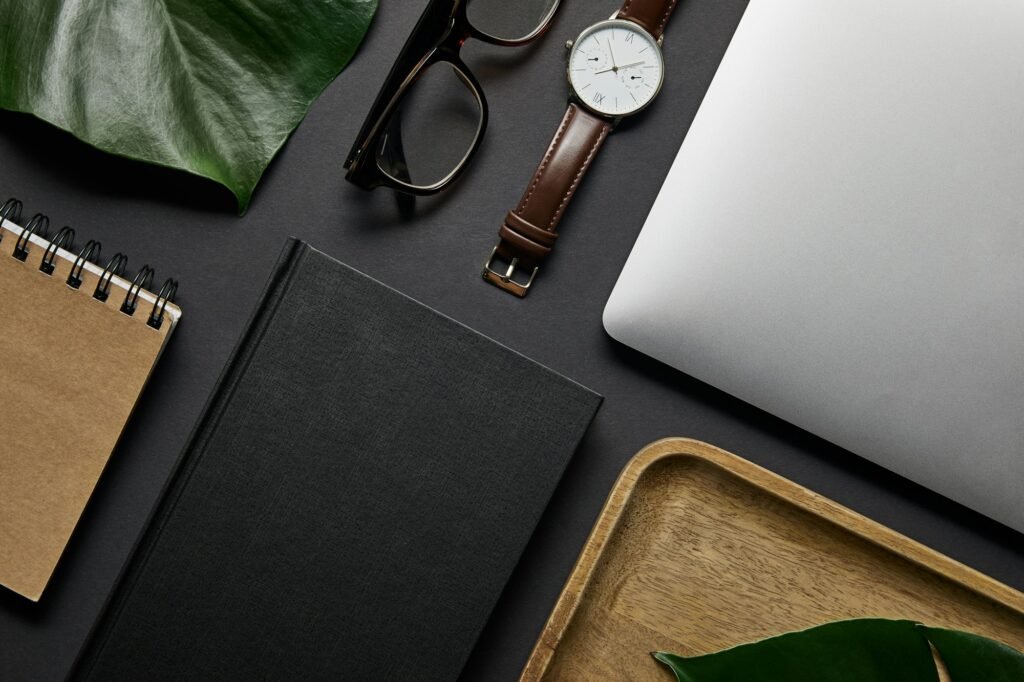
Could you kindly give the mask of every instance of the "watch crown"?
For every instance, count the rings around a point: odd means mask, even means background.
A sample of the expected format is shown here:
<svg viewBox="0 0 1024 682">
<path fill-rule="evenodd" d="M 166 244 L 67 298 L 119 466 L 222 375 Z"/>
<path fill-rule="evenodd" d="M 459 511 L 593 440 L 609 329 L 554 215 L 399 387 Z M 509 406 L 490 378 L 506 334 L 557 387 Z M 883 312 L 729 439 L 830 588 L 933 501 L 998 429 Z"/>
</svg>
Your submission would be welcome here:
<svg viewBox="0 0 1024 682">
<path fill-rule="evenodd" d="M 565 48 L 566 50 L 570 50 L 573 46 L 574 45 L 574 41 L 570 39 L 571 40 L 567 40 L 565 44 Z"/>
</svg>

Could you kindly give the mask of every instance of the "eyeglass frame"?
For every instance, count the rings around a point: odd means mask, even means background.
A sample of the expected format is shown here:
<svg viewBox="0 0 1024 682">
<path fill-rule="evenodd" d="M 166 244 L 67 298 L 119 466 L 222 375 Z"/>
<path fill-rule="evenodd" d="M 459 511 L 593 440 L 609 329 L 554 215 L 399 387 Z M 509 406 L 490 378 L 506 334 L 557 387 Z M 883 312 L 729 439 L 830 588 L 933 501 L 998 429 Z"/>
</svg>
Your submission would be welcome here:
<svg viewBox="0 0 1024 682">
<path fill-rule="evenodd" d="M 550 9 L 535 29 L 524 37 L 510 40 L 493 36 L 474 27 L 467 16 L 468 0 L 430 0 L 391 68 L 365 120 L 344 165 L 348 181 L 368 191 L 383 186 L 418 196 L 434 195 L 446 189 L 462 175 L 482 143 L 488 120 L 488 105 L 481 86 L 460 56 L 461 47 L 470 37 L 497 46 L 516 47 L 528 44 L 543 35 L 550 27 L 562 0 L 554 0 Z M 429 68 L 439 62 L 447 63 L 476 99 L 480 110 L 480 121 L 474 138 L 463 158 L 445 177 L 429 185 L 416 185 L 395 177 L 380 167 L 377 149 L 386 148 L 388 129 L 406 93 Z M 444 32 L 433 29 L 429 24 L 445 19 Z M 400 138 L 394 146 L 401 155 Z M 405 166 L 399 158 L 399 169 Z"/>
</svg>

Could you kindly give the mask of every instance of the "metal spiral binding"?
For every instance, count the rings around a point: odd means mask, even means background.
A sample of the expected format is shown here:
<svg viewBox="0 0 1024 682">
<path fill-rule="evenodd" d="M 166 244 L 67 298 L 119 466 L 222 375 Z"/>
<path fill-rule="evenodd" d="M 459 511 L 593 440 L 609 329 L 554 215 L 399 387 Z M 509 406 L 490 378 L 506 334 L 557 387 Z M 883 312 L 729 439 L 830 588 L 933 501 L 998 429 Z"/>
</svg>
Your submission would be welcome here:
<svg viewBox="0 0 1024 682">
<path fill-rule="evenodd" d="M 79 289 L 82 283 L 82 272 L 86 262 L 94 262 L 99 258 L 101 251 L 101 242 L 94 240 L 89 240 L 74 262 L 67 279 L 66 284 L 73 289 Z"/>
<path fill-rule="evenodd" d="M 0 241 L 2 241 L 4 234 L 2 229 L 5 222 L 9 221 L 13 223 L 20 223 L 22 210 L 22 202 L 13 198 L 9 198 L 0 208 Z"/>
<path fill-rule="evenodd" d="M 32 235 L 38 233 L 39 236 L 45 238 L 49 227 L 49 219 L 45 214 L 37 213 L 32 218 L 27 225 L 22 231 L 17 241 L 12 256 L 17 259 L 24 262 L 27 258 L 29 251 L 29 246 Z"/>
<path fill-rule="evenodd" d="M 169 278 L 162 285 L 147 321 L 147 324 L 155 329 L 159 329 L 162 324 L 167 304 L 173 300 L 178 288 L 178 284 L 177 280 Z"/>
<path fill-rule="evenodd" d="M 64 226 L 46 248 L 38 270 L 51 277 L 55 267 L 54 261 L 60 248 L 64 247 L 66 251 L 72 249 L 75 236 L 75 231 L 68 226 Z"/>
<path fill-rule="evenodd" d="M 120 308 L 120 311 L 130 316 L 134 314 L 141 289 L 148 289 L 153 279 L 154 271 L 150 266 L 144 265 L 136 275 L 128 291 Z"/>
<path fill-rule="evenodd" d="M 25 263 L 29 253 L 33 235 L 46 239 L 50 221 L 48 216 L 37 212 L 21 230 L 11 256 Z M 49 241 L 39 265 L 39 271 L 51 277 L 56 269 L 59 250 L 71 251 L 74 245 L 75 230 L 66 225 Z M 113 277 L 123 277 L 127 266 L 127 256 L 118 252 L 106 263 L 91 297 L 105 303 L 109 298 Z M 101 252 L 101 242 L 90 239 L 74 260 L 66 280 L 67 286 L 76 290 L 80 289 L 87 263 L 97 263 Z M 161 285 L 145 324 L 154 329 L 161 329 L 168 304 L 172 303 L 178 289 L 178 281 L 169 278 Z M 153 269 L 147 265 L 141 268 L 135 276 L 119 308 L 122 313 L 133 316 L 136 311 L 141 292 L 149 289 L 155 274 Z M 0 206 L 0 241 L 4 235 L 3 227 L 7 223 L 20 225 L 23 208 L 22 202 L 11 197 Z"/>
<path fill-rule="evenodd" d="M 104 303 L 108 299 L 111 281 L 112 277 L 122 275 L 127 265 L 127 257 L 118 251 L 108 262 L 101 275 L 92 297 Z"/>
</svg>

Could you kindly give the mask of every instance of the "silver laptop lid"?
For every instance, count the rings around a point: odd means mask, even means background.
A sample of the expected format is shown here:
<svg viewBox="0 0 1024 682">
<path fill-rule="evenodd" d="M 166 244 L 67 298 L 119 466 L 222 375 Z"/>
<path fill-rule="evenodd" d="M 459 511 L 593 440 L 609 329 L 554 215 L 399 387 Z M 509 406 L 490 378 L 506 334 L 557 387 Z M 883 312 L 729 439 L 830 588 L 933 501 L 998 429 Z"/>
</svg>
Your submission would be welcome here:
<svg viewBox="0 0 1024 682">
<path fill-rule="evenodd" d="M 605 329 L 618 340 L 1024 532 L 1024 1 L 1005 0 L 752 0 L 605 310 Z"/>
</svg>

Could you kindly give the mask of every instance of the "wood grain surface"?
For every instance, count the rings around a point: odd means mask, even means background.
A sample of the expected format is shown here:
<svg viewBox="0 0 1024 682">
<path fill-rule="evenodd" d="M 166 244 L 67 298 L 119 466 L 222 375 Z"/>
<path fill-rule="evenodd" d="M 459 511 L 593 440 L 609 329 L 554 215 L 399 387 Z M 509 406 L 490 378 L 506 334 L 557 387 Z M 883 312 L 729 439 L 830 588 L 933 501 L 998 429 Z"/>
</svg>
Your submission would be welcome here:
<svg viewBox="0 0 1024 682">
<path fill-rule="evenodd" d="M 632 459 L 620 476 L 568 582 L 522 674 L 521 680 L 672 680 L 672 674 L 651 659 L 650 651 L 665 650 L 685 655 L 700 654 L 838 619 L 869 616 L 908 619 L 980 633 L 1024 651 L 1024 595 L 812 492 L 713 446 L 687 439 L 667 439 L 648 446 Z"/>
</svg>

